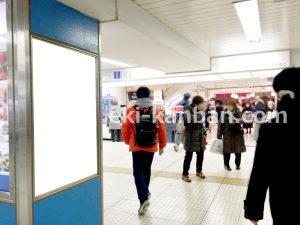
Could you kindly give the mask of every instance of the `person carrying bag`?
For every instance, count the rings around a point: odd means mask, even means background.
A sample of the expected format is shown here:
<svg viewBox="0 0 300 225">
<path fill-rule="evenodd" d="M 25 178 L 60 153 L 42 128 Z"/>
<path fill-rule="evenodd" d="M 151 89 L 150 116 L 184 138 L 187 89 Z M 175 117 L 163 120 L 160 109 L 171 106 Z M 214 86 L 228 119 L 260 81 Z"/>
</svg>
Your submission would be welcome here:
<svg viewBox="0 0 300 225">
<path fill-rule="evenodd" d="M 233 100 L 229 100 L 227 103 L 227 109 L 228 111 L 224 113 L 224 116 L 221 116 L 221 120 L 219 124 L 217 137 L 219 140 L 223 140 L 223 145 L 224 167 L 225 169 L 231 171 L 231 168 L 229 164 L 231 154 L 235 153 L 236 159 L 235 161 L 237 170 L 240 170 L 241 158 L 241 153 L 246 152 L 246 148 L 244 138 L 244 132 L 241 126 L 243 123 L 241 110 L 237 107 L 237 103 Z"/>
</svg>

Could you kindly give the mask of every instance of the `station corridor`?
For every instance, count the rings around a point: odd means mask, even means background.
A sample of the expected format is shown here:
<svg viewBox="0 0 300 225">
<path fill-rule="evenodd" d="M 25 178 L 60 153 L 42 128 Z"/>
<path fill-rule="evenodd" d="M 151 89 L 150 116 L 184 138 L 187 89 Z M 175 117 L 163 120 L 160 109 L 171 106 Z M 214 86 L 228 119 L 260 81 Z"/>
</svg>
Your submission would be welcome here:
<svg viewBox="0 0 300 225">
<path fill-rule="evenodd" d="M 152 170 L 152 178 L 150 186 L 150 191 L 152 195 L 150 201 L 151 205 L 145 215 L 138 215 L 139 203 L 132 173 L 132 154 L 128 151 L 128 147 L 123 143 L 104 141 L 104 199 L 105 211 L 104 220 L 106 225 L 130 225 L 141 224 L 146 225 L 150 224 L 157 225 L 178 225 L 182 224 L 193 225 L 249 225 L 252 223 L 244 218 L 243 201 L 246 195 L 248 180 L 251 172 L 255 150 L 253 138 L 253 134 L 246 134 L 245 138 L 247 145 L 247 152 L 242 155 L 242 162 L 240 171 L 235 170 L 234 159 L 233 155 L 231 159 L 231 166 L 233 170 L 229 172 L 223 168 L 223 157 L 209 152 L 210 144 L 205 152 L 203 171 L 206 176 L 205 180 L 195 176 L 196 166 L 196 156 L 195 153 L 191 165 L 190 173 L 191 183 L 184 182 L 181 178 L 183 160 L 185 153 L 181 144 L 178 152 L 173 151 L 173 144 L 168 144 L 162 157 L 156 154 L 153 161 Z M 260 221 L 259 224 L 264 225 L 271 225 L 272 221 L 268 199 L 266 201 L 264 220 Z M 216 130 L 212 129 L 212 133 L 208 139 L 214 140 Z"/>
</svg>

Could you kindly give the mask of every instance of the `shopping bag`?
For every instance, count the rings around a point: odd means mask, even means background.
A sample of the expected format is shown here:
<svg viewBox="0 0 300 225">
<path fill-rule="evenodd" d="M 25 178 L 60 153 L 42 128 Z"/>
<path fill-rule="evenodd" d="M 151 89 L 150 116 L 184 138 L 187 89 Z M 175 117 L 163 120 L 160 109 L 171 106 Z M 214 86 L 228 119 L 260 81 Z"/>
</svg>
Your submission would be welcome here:
<svg viewBox="0 0 300 225">
<path fill-rule="evenodd" d="M 210 149 L 210 152 L 213 153 L 221 155 L 223 155 L 223 141 L 221 140 L 215 140 L 212 145 Z"/>
</svg>

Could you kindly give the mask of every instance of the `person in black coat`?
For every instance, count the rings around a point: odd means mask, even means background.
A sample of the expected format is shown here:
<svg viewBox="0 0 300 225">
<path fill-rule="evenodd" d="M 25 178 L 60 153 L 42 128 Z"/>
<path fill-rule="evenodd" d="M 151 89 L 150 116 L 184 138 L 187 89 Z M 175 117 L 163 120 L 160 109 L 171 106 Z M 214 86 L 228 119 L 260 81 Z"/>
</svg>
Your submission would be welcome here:
<svg viewBox="0 0 300 225">
<path fill-rule="evenodd" d="M 216 121 L 220 121 L 221 115 L 224 110 L 223 104 L 221 101 L 217 107 L 216 106 L 217 117 L 218 115 L 218 120 Z"/>
<path fill-rule="evenodd" d="M 274 80 L 273 86 L 280 99 L 277 110 L 280 114 L 269 123 L 261 125 L 259 137 L 257 145 L 253 168 L 248 188 L 247 196 L 244 204 L 245 214 L 245 218 L 249 219 L 254 224 L 258 224 L 259 220 L 263 220 L 264 204 L 268 188 L 269 190 L 270 206 L 274 225 L 278 225 L 299 224 L 299 208 L 298 203 L 300 202 L 299 185 L 292 181 L 297 180 L 299 173 L 299 163 L 300 153 L 298 144 L 299 136 L 299 132 L 295 132 L 295 127 L 299 127 L 300 123 L 295 106 L 300 104 L 300 99 L 299 84 L 298 80 L 300 76 L 300 68 L 292 68 L 282 71 Z"/>
<path fill-rule="evenodd" d="M 211 109 L 210 106 L 212 105 L 210 104 L 209 103 L 205 112 L 205 127 L 208 128 L 209 128 L 211 113 L 210 114 Z"/>
<path fill-rule="evenodd" d="M 246 134 L 251 133 L 251 129 L 253 128 L 253 111 L 254 111 L 250 104 L 251 103 L 246 103 L 245 107 L 244 107 L 242 112 L 244 117 L 246 120 L 244 124 L 243 123 L 243 128 L 247 130 Z M 249 129 L 250 131 L 250 132 L 248 131 Z"/>
<path fill-rule="evenodd" d="M 272 112 L 272 110 L 266 106 L 265 107 L 264 101 L 257 96 L 256 99 L 256 105 L 254 111 L 255 119 L 256 127 L 255 125 L 254 140 L 258 142 L 259 132 L 261 125 L 265 123 L 267 117 L 267 113 L 270 112 Z"/>
</svg>

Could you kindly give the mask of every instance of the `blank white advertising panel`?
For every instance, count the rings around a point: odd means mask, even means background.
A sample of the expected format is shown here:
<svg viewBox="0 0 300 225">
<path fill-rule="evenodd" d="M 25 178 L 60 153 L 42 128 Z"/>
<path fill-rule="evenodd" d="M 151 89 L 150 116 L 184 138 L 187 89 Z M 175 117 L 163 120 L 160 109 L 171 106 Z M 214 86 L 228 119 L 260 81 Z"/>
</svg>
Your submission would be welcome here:
<svg viewBox="0 0 300 225">
<path fill-rule="evenodd" d="M 33 91 L 34 113 L 34 135 L 35 179 L 35 196 L 41 195 L 92 175 L 97 174 L 97 138 L 96 105 L 95 58 L 84 54 L 38 40 L 33 39 L 32 47 L 33 61 Z"/>
</svg>

